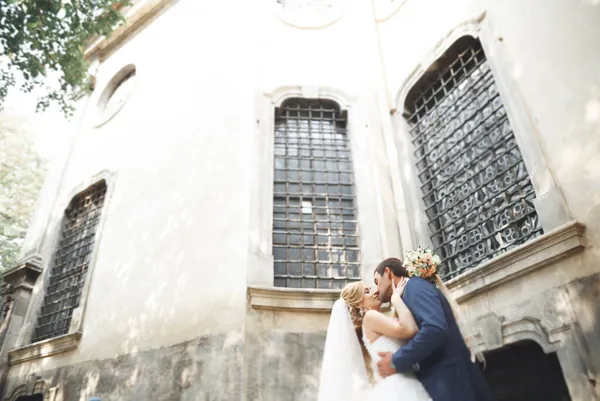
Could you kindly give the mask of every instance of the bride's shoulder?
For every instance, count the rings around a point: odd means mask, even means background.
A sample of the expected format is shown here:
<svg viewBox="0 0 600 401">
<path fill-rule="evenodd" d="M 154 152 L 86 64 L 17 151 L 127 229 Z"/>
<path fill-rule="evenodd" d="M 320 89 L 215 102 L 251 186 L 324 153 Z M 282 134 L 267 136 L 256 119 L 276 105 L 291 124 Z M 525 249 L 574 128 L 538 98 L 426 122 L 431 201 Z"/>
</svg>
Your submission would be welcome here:
<svg viewBox="0 0 600 401">
<path fill-rule="evenodd" d="M 383 316 L 385 316 L 382 312 L 375 310 L 370 310 L 366 312 L 363 319 L 364 323 L 378 319 Z"/>
</svg>

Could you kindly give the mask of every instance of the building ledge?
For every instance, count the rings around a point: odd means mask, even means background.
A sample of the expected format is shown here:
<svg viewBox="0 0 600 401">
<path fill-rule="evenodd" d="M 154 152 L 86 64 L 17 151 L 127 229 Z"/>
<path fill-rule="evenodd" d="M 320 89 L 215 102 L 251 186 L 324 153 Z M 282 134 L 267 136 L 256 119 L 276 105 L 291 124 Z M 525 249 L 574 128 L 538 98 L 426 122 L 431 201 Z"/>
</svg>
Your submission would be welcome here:
<svg viewBox="0 0 600 401">
<path fill-rule="evenodd" d="M 248 288 L 249 302 L 252 308 L 256 309 L 271 310 L 283 310 L 304 311 L 322 313 L 330 313 L 334 303 L 340 296 L 340 290 L 316 289 L 305 289 L 274 287 L 258 287 L 254 286 Z"/>
<path fill-rule="evenodd" d="M 446 283 L 455 298 L 459 302 L 463 302 L 481 293 L 530 273 L 535 270 L 539 269 L 577 252 L 581 252 L 585 248 L 584 235 L 585 225 L 577 221 L 572 221 L 478 266 L 452 279 Z"/>
<path fill-rule="evenodd" d="M 28 259 L 15 267 L 4 272 L 2 276 L 2 280 L 5 287 L 11 291 L 21 288 L 32 291 L 37 279 L 42 271 L 40 258 L 36 256 Z"/>
<path fill-rule="evenodd" d="M 123 11 L 125 22 L 113 31 L 108 38 L 96 36 L 89 39 L 89 43 L 84 50 L 84 56 L 89 60 L 98 57 L 101 61 L 104 60 L 117 49 L 129 40 L 153 19 L 177 1 L 178 0 L 135 0 Z"/>
<path fill-rule="evenodd" d="M 76 349 L 78 346 L 83 333 L 80 332 L 74 332 L 28 345 L 11 351 L 9 353 L 9 365 L 14 365 L 51 356 Z"/>
</svg>

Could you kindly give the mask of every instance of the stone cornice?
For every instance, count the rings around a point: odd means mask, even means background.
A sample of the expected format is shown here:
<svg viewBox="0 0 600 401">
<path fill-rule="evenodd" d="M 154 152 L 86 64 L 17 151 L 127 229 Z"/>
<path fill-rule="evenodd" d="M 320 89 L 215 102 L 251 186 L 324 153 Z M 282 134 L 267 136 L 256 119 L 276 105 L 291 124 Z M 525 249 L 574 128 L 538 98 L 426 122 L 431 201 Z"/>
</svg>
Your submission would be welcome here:
<svg viewBox="0 0 600 401">
<path fill-rule="evenodd" d="M 340 297 L 340 290 L 316 289 L 304 289 L 273 287 L 249 287 L 248 290 L 249 299 L 251 307 L 256 309 L 279 310 L 286 310 L 305 311 L 327 313 L 331 311 L 333 304 Z"/>
<path fill-rule="evenodd" d="M 108 38 L 100 37 L 91 37 L 89 43 L 84 52 L 86 59 L 91 60 L 95 59 L 104 60 L 141 30 L 144 26 L 178 0 L 141 0 L 137 1 L 133 1 L 131 6 L 124 10 L 125 22 L 111 33 Z"/>
<path fill-rule="evenodd" d="M 31 344 L 11 351 L 9 353 L 9 365 L 13 365 L 58 354 L 76 349 L 79 344 L 82 335 L 81 331 L 72 333 Z"/>
<path fill-rule="evenodd" d="M 464 273 L 446 283 L 455 298 L 460 303 L 481 293 L 530 273 L 535 270 L 539 269 L 577 252 L 581 252 L 585 248 L 584 235 L 585 225 L 577 221 L 572 221 L 484 263 L 475 268 Z"/>
<path fill-rule="evenodd" d="M 6 271 L 2 276 L 2 281 L 13 290 L 20 288 L 23 288 L 31 291 L 38 277 L 42 273 L 41 260 L 39 257 L 33 257 L 22 262 L 22 263 L 15 267 Z"/>
</svg>

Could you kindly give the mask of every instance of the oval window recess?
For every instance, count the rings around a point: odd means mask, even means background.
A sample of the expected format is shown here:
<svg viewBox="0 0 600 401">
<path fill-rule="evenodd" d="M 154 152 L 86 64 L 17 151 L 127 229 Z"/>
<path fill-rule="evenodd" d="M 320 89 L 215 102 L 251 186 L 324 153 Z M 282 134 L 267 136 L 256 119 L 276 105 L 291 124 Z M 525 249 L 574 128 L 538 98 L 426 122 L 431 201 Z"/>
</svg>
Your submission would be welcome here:
<svg viewBox="0 0 600 401">
<path fill-rule="evenodd" d="M 334 24 L 344 15 L 346 7 L 344 1 L 336 0 L 274 0 L 277 18 L 286 24 L 299 29 L 319 29 L 327 27 Z"/>
<path fill-rule="evenodd" d="M 123 107 L 129 98 L 136 82 L 136 67 L 133 65 L 128 65 L 120 70 L 110 81 L 105 88 L 100 96 L 97 103 L 98 119 L 96 127 L 100 127 L 112 119 Z"/>
</svg>

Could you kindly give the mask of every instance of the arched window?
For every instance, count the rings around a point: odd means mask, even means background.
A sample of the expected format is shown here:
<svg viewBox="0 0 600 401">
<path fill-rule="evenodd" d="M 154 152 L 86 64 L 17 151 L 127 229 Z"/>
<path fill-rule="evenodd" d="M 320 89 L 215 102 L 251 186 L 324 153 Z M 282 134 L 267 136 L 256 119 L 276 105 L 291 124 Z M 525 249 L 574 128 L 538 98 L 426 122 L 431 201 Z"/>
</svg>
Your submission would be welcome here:
<svg viewBox="0 0 600 401">
<path fill-rule="evenodd" d="M 33 337 L 33 342 L 41 341 L 68 333 L 73 312 L 79 305 L 82 292 L 90 262 L 107 187 L 105 181 L 101 181 L 74 197 L 65 212 L 64 220 L 57 248 L 54 253 L 52 264 L 44 299 Z"/>
<path fill-rule="evenodd" d="M 351 279 L 358 279 L 360 256 L 353 174 L 350 148 L 346 130 L 348 112 L 340 110 L 339 105 L 332 101 L 294 98 L 286 100 L 276 111 L 275 121 L 273 243 L 275 286 L 314 288 L 340 288 Z"/>
<path fill-rule="evenodd" d="M 443 277 L 447 279 L 540 235 L 542 231 L 533 203 L 535 194 L 487 60 L 479 41 L 471 37 L 463 37 L 453 44 L 430 68 L 408 94 L 404 112 L 409 124 L 424 205 L 433 244 L 444 261 Z"/>
</svg>

